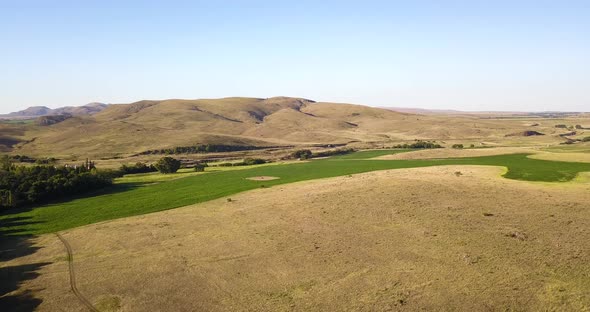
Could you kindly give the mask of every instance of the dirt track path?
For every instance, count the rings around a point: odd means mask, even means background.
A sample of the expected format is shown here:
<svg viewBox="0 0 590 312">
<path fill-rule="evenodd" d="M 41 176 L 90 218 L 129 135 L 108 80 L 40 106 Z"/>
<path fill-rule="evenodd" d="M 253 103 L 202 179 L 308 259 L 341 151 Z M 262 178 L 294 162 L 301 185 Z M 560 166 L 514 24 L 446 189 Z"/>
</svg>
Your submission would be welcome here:
<svg viewBox="0 0 590 312">
<path fill-rule="evenodd" d="M 71 247 L 65 238 L 58 233 L 55 233 L 57 237 L 58 237 L 65 247 L 67 254 L 67 259 L 69 267 L 70 285 L 72 291 L 83 305 L 87 307 L 90 311 L 94 311 L 99 312 L 81 293 L 77 288 L 76 283 L 75 272 L 74 268 L 73 255 Z"/>
</svg>

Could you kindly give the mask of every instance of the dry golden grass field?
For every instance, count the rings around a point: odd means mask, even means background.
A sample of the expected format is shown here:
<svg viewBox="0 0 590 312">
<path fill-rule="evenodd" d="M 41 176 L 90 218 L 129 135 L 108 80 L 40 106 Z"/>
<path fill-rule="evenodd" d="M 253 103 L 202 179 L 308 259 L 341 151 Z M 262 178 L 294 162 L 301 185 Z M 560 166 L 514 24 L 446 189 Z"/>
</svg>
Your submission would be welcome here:
<svg viewBox="0 0 590 312">
<path fill-rule="evenodd" d="M 542 149 L 530 147 L 498 147 L 496 148 L 470 149 L 428 149 L 390 155 L 380 156 L 375 159 L 390 160 L 432 159 L 457 158 L 486 156 L 523 153 L 530 153 L 529 158 L 556 161 L 585 162 L 590 162 L 590 153 L 580 152 L 563 152 L 559 153 L 543 151 Z"/>
<path fill-rule="evenodd" d="M 555 183 L 533 183 L 500 178 L 503 168 L 480 166 L 443 166 L 437 167 L 383 171 L 283 185 L 241 193 L 234 196 L 173 210 L 95 224 L 61 232 L 72 248 L 78 289 L 100 311 L 412 311 L 437 310 L 462 311 L 587 311 L 590 307 L 590 184 L 579 182 Z M 22 291 L 41 299 L 38 311 L 82 311 L 86 309 L 70 291 L 67 257 L 63 245 L 55 235 L 43 235 L 33 239 L 36 252 L 7 262 L 6 266 L 38 268 L 36 278 L 23 281 L 15 292 Z"/>
</svg>

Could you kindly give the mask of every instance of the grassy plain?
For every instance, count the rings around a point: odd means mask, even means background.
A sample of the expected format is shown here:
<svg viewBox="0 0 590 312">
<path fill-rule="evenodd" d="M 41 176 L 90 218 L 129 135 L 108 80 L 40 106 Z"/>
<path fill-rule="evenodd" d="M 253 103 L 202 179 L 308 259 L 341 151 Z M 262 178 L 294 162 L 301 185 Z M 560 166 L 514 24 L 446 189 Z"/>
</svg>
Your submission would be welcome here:
<svg viewBox="0 0 590 312">
<path fill-rule="evenodd" d="M 334 177 L 380 170 L 452 165 L 481 165 L 507 167 L 505 178 L 518 180 L 552 182 L 563 182 L 572 180 L 581 172 L 590 171 L 590 163 L 584 163 L 548 161 L 528 158 L 526 154 L 518 154 L 468 158 L 417 160 L 374 160 L 370 158 L 401 151 L 384 151 L 375 150 L 324 159 L 288 164 L 261 166 L 240 170 L 219 171 L 202 174 L 182 173 L 188 177 L 174 179 L 175 175 L 163 176 L 156 174 L 143 176 L 133 182 L 129 177 L 126 183 L 119 183 L 113 187 L 93 196 L 32 208 L 25 211 L 8 214 L 0 217 L 5 232 L 13 234 L 38 234 L 49 233 L 98 222 L 170 209 L 207 201 L 254 189 L 301 181 Z M 281 179 L 269 181 L 254 181 L 246 179 L 254 176 L 273 176 Z M 3 220 L 17 218 L 28 221 L 12 225 Z M 153 183 L 159 179 L 168 180 L 157 183 Z"/>
<path fill-rule="evenodd" d="M 459 166 L 451 165 L 381 171 L 280 185 L 232 195 L 231 203 L 223 198 L 187 207 L 89 225 L 61 232 L 73 248 L 79 290 L 99 309 L 109 311 L 380 311 L 490 311 L 587 311 L 590 307 L 590 269 L 586 260 L 590 258 L 590 185 L 575 183 L 534 183 L 501 178 L 504 168 L 489 166 Z M 41 300 L 38 311 L 80 311 L 84 308 L 70 292 L 63 244 L 53 235 L 41 235 L 33 241 L 38 252 L 5 263 L 13 268 L 41 263 L 37 278 L 21 282 L 20 287 Z M 375 161 L 322 161 L 307 164 L 361 166 Z M 197 178 L 191 177 L 159 185 Z"/>
</svg>

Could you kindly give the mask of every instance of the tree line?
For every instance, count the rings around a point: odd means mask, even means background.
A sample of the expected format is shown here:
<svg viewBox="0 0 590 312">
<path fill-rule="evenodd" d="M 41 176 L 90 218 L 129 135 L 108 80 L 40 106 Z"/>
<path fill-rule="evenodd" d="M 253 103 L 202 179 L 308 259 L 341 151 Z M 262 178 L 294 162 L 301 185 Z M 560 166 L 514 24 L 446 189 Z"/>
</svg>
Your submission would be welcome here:
<svg viewBox="0 0 590 312">
<path fill-rule="evenodd" d="M 139 155 L 157 155 L 164 154 L 162 155 L 183 154 L 210 153 L 213 152 L 226 152 L 243 151 L 263 149 L 279 147 L 280 146 L 260 146 L 238 145 L 210 144 L 205 144 L 199 145 L 177 147 L 164 149 L 158 149 L 145 151 L 138 154 Z"/>
<path fill-rule="evenodd" d="M 410 144 L 400 144 L 393 146 L 393 148 L 414 149 L 425 149 L 444 148 L 441 145 L 434 142 L 424 141 L 417 141 L 417 142 Z"/>
<path fill-rule="evenodd" d="M 109 171 L 100 171 L 95 168 L 93 163 L 88 161 L 78 166 L 45 166 L 41 165 L 27 166 L 15 166 L 7 155 L 0 159 L 0 208 L 6 208 L 19 207 L 27 205 L 39 203 L 92 191 L 112 185 L 116 173 Z"/>
<path fill-rule="evenodd" d="M 343 148 L 341 149 L 330 150 L 326 151 L 314 152 L 308 149 L 297 150 L 291 153 L 287 158 L 302 159 L 306 159 L 332 156 L 349 154 L 355 152 L 355 150 L 351 148 Z"/>
</svg>

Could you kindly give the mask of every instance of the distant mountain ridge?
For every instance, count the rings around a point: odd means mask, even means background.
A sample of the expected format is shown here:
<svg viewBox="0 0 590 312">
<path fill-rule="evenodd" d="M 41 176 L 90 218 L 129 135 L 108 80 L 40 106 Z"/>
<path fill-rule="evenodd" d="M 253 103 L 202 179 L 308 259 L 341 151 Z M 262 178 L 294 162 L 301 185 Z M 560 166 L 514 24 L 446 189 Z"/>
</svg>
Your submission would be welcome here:
<svg viewBox="0 0 590 312">
<path fill-rule="evenodd" d="M 27 109 L 2 115 L 0 115 L 0 118 L 5 119 L 27 119 L 39 117 L 44 116 L 59 115 L 68 114 L 73 116 L 92 115 L 102 111 L 110 105 L 107 104 L 94 102 L 81 106 L 69 106 L 53 109 L 43 106 L 35 106 L 27 108 Z"/>
<path fill-rule="evenodd" d="M 379 107 L 381 108 L 397 112 L 414 114 L 429 115 L 470 115 L 474 116 L 479 115 L 513 116 L 527 116 L 550 117 L 555 117 L 574 116 L 588 114 L 587 112 L 563 111 L 534 111 L 530 112 L 520 111 L 466 111 L 446 109 L 429 109 L 405 107 Z"/>
</svg>

